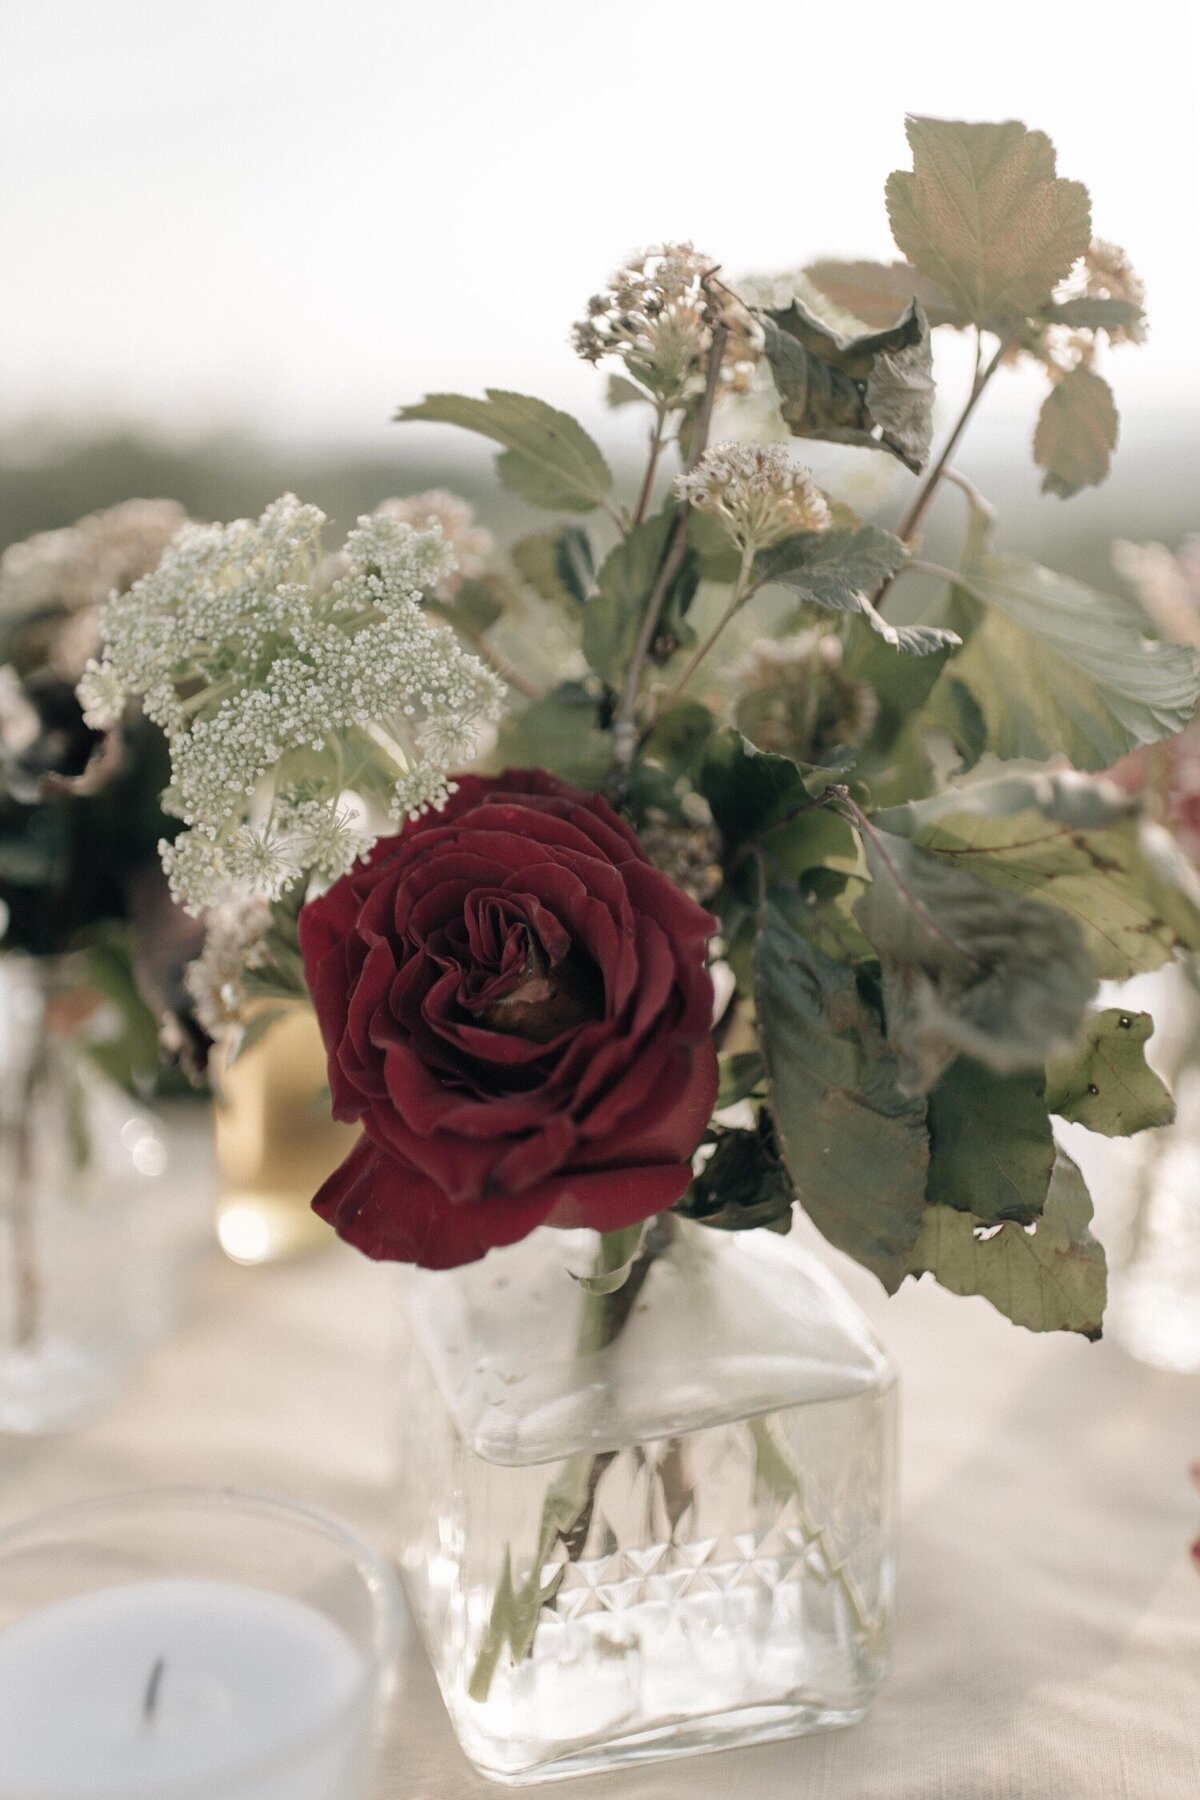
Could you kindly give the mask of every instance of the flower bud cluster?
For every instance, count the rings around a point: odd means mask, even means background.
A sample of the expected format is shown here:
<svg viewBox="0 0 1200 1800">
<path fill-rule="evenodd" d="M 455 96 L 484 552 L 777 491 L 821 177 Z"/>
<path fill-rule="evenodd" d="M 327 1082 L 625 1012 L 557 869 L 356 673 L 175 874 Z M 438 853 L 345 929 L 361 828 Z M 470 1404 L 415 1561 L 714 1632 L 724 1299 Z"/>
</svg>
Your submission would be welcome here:
<svg viewBox="0 0 1200 1800">
<path fill-rule="evenodd" d="M 726 391 L 746 392 L 762 352 L 762 332 L 750 311 L 711 278 L 717 266 L 687 243 L 656 246 L 638 254 L 613 276 L 608 289 L 589 300 L 587 317 L 574 326 L 571 339 L 578 354 L 594 364 L 610 354 L 621 359 L 629 375 L 666 407 L 680 405 L 704 389 L 714 329 L 719 323 L 728 333 L 719 378 Z"/>
<path fill-rule="evenodd" d="M 741 548 L 756 552 L 797 533 L 826 531 L 832 522 L 829 506 L 808 471 L 792 464 L 784 446 L 726 442 L 706 450 L 692 470 L 676 477 L 673 491 L 697 510 L 718 519 Z"/>
</svg>

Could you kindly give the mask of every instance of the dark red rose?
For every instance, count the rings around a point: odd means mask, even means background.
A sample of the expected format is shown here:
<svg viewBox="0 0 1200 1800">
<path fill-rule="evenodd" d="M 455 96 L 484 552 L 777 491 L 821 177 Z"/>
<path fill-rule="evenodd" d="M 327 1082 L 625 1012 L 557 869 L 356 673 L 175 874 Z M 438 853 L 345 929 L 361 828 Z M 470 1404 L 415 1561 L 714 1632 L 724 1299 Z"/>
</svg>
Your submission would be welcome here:
<svg viewBox="0 0 1200 1800">
<path fill-rule="evenodd" d="M 444 1268 L 467 1262 L 544 1224 L 611 1230 L 640 1221 L 680 1199 L 715 1098 L 718 1068 L 711 1038 L 712 991 L 705 948 L 716 922 L 651 864 L 631 829 L 600 799 L 534 769 L 491 778 L 463 777 L 449 804 L 377 846 L 371 859 L 301 911 L 299 930 L 306 973 L 327 1050 L 335 1117 L 363 1123 L 364 1137 L 316 1196 L 315 1209 L 369 1256 Z"/>
</svg>

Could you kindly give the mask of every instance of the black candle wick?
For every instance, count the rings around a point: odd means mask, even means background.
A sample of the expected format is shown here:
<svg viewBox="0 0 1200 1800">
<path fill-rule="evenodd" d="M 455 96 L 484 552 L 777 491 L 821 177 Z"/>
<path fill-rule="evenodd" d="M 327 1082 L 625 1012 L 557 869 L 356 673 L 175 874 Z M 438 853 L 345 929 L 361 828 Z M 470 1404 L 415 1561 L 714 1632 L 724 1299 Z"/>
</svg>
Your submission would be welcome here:
<svg viewBox="0 0 1200 1800">
<path fill-rule="evenodd" d="M 148 1725 L 152 1723 L 156 1715 L 162 1681 L 165 1672 L 166 1658 L 161 1655 L 154 1664 L 149 1676 L 143 1699 L 143 1722 Z"/>
</svg>

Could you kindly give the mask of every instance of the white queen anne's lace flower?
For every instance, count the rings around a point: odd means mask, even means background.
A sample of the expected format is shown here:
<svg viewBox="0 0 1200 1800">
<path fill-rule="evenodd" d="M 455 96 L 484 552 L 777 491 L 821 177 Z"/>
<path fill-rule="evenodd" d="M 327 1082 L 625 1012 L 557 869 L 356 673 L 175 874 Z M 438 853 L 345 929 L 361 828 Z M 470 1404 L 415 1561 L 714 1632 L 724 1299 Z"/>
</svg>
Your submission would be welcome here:
<svg viewBox="0 0 1200 1800">
<path fill-rule="evenodd" d="M 166 802 L 189 828 L 163 854 L 174 894 L 190 911 L 204 910 L 230 889 L 276 897 L 301 874 L 341 874 L 374 841 L 343 803 L 347 791 L 393 819 L 445 800 L 448 771 L 500 711 L 501 683 L 445 629 L 430 625 L 420 596 L 450 576 L 454 558 L 436 523 L 423 531 L 384 515 L 361 519 L 346 543 L 344 571 L 331 585 L 322 582 L 321 512 L 287 494 L 254 522 L 185 528 L 157 568 L 104 609 L 104 654 L 90 665 L 79 690 L 89 721 L 110 724 L 132 696 L 164 730 L 171 749 L 172 779 Z"/>
</svg>

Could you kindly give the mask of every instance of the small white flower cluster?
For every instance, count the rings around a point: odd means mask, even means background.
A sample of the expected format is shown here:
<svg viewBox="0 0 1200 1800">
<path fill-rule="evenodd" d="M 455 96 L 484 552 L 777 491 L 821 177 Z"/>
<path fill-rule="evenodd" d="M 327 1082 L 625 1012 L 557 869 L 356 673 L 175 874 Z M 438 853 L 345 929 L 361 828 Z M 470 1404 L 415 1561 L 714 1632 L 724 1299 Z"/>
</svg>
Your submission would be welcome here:
<svg viewBox="0 0 1200 1800">
<path fill-rule="evenodd" d="M 807 470 L 794 466 L 783 446 L 725 442 L 707 450 L 691 471 L 675 477 L 674 492 L 697 510 L 718 519 L 743 549 L 756 552 L 799 532 L 825 532 L 833 522 L 829 506 Z"/>
<path fill-rule="evenodd" d="M 371 846 L 367 812 L 399 820 L 445 803 L 450 768 L 470 755 L 480 728 L 498 717 L 503 689 L 497 677 L 422 612 L 420 597 L 449 576 L 453 554 L 436 527 L 420 531 L 383 514 L 361 519 L 346 541 L 344 572 L 330 584 L 322 584 L 321 512 L 286 494 L 255 523 L 186 527 L 157 568 L 105 608 L 103 656 L 90 664 L 78 691 L 89 723 L 102 729 L 116 722 L 130 697 L 140 697 L 146 714 L 163 728 L 171 750 L 172 780 L 163 802 L 190 827 L 162 852 L 174 896 L 193 913 L 212 907 L 233 890 L 274 899 L 303 874 L 334 880 Z M 362 819 L 346 806 L 347 793 L 363 801 Z"/>
<path fill-rule="evenodd" d="M 384 500 L 377 509 L 378 515 L 421 529 L 438 526 L 453 555 L 453 562 L 447 574 L 440 579 L 434 589 L 437 599 L 451 603 L 465 581 L 479 579 L 495 546 L 492 534 L 475 522 L 473 509 L 467 501 L 443 489 L 433 489 L 413 496 Z"/>
<path fill-rule="evenodd" d="M 687 243 L 656 246 L 638 254 L 613 276 L 608 290 L 588 300 L 588 317 L 574 326 L 571 339 L 578 354 L 593 363 L 608 355 L 619 356 L 631 376 L 665 405 L 676 406 L 704 389 L 714 326 L 722 323 L 728 334 L 719 377 L 725 390 L 741 393 L 747 389 L 762 351 L 762 333 L 750 311 L 711 279 L 718 266 Z"/>
</svg>

